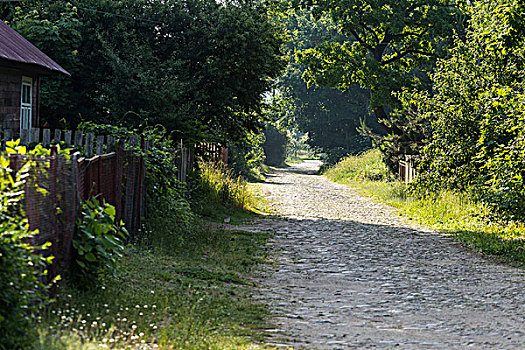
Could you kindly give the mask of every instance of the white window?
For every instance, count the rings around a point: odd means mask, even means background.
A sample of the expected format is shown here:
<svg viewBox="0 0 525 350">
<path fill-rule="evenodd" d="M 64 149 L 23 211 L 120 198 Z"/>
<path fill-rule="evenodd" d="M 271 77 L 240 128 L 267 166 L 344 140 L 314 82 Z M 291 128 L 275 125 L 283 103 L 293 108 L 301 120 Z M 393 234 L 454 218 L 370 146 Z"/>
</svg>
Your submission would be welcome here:
<svg viewBox="0 0 525 350">
<path fill-rule="evenodd" d="M 31 77 L 27 77 L 23 76 L 22 79 L 21 104 L 20 127 L 21 130 L 30 130 L 32 126 L 32 83 L 33 81 Z"/>
</svg>

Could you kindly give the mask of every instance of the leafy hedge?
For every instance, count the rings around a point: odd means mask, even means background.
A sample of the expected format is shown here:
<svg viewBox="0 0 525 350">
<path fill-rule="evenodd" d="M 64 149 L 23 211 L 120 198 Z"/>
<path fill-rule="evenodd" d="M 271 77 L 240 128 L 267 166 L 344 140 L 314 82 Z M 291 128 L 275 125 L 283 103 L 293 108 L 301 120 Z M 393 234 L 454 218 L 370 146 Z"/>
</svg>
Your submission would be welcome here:
<svg viewBox="0 0 525 350">
<path fill-rule="evenodd" d="M 29 224 L 22 207 L 25 183 L 31 162 L 26 163 L 16 174 L 10 169 L 8 156 L 0 155 L 0 335 L 0 349 L 24 349 L 29 347 L 33 340 L 35 333 L 32 323 L 38 312 L 47 302 L 46 292 L 49 285 L 44 282 L 47 272 L 46 267 L 51 261 L 53 257 L 44 257 L 43 253 L 50 245 L 49 243 L 39 246 L 31 244 L 31 239 L 38 231 L 30 231 Z M 18 147 L 18 143 L 10 142 L 7 148 L 8 153 L 26 153 L 25 147 Z"/>
<path fill-rule="evenodd" d="M 445 188 L 467 192 L 474 198 L 488 204 L 501 218 L 525 221 L 525 86 L 523 82 L 525 74 L 525 5 L 519 1 L 498 0 L 489 2 L 479 1 L 472 6 L 470 13 L 471 18 L 466 37 L 457 39 L 448 59 L 439 61 L 435 72 L 432 76 L 434 94 L 422 93 L 403 94 L 404 104 L 424 117 L 428 124 L 427 145 L 423 151 L 416 190 L 422 194 L 436 193 Z"/>
</svg>

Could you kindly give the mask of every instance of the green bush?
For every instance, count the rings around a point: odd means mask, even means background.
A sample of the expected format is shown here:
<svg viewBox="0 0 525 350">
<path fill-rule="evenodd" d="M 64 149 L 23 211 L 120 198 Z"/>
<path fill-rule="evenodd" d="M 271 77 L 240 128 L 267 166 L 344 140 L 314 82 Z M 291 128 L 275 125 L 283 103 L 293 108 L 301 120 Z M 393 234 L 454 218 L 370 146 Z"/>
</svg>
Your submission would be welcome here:
<svg viewBox="0 0 525 350">
<path fill-rule="evenodd" d="M 12 174 L 9 168 L 9 161 L 5 156 L 0 156 L 0 335 L 0 349 L 25 349 L 29 347 L 35 335 L 32 323 L 37 313 L 45 304 L 47 299 L 46 292 L 48 285 L 43 281 L 47 272 L 46 267 L 51 261 L 52 257 L 45 258 L 42 253 L 50 244 L 39 246 L 31 245 L 31 239 L 38 231 L 30 232 L 28 221 L 24 216 L 22 208 L 24 180 L 27 176 L 28 163 L 16 174 Z"/>
<path fill-rule="evenodd" d="M 75 267 L 74 272 L 73 279 L 81 285 L 86 282 L 92 283 L 97 281 L 99 276 L 104 273 L 112 273 L 114 276 L 119 269 L 118 261 L 122 256 L 124 249 L 123 241 L 127 236 L 127 232 L 123 226 L 123 222 L 115 223 L 115 207 L 103 201 L 101 202 L 94 197 L 90 200 L 86 200 L 82 205 L 80 216 L 77 220 L 77 229 L 73 241 L 73 246 L 76 251 Z"/>
<path fill-rule="evenodd" d="M 440 60 L 432 76 L 432 93 L 404 93 L 402 99 L 405 105 L 410 107 L 429 124 L 427 139 L 420 162 L 416 190 L 423 195 L 447 190 L 462 191 L 473 199 L 488 204 L 493 212 L 500 218 L 525 222 L 525 161 L 525 86 L 522 79 L 525 74 L 525 3 L 516 0 L 474 1 L 471 8 L 469 27 L 465 37 L 457 40 L 447 59 Z"/>
<path fill-rule="evenodd" d="M 267 168 L 264 164 L 265 156 L 262 145 L 265 139 L 263 134 L 250 134 L 243 139 L 236 142 L 229 143 L 228 148 L 228 165 L 237 173 L 250 180 L 260 180 L 264 177 L 262 175 Z"/>
<path fill-rule="evenodd" d="M 325 174 L 330 180 L 337 182 L 344 182 L 360 180 L 365 180 L 380 181 L 393 179 L 393 177 L 385 163 L 381 152 L 377 149 L 372 149 L 358 156 L 348 156 L 342 160 L 333 167 L 327 170 Z"/>
</svg>

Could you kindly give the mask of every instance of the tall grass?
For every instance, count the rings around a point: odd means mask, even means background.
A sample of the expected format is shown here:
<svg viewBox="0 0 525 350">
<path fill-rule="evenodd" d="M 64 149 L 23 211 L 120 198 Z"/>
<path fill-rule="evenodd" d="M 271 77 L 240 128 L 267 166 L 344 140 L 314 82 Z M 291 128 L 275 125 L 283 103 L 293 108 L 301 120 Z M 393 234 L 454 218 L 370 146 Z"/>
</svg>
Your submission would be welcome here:
<svg viewBox="0 0 525 350">
<path fill-rule="evenodd" d="M 350 181 L 367 180 L 377 181 L 382 180 L 388 180 L 392 178 L 387 167 L 383 161 L 382 155 L 380 151 L 376 149 L 371 149 L 358 156 L 347 156 L 334 166 L 326 171 L 325 174 L 327 178 L 334 182 L 347 183 Z"/>
<path fill-rule="evenodd" d="M 255 205 L 256 201 L 253 193 L 249 188 L 243 177 L 235 174 L 233 170 L 221 163 L 211 162 L 200 162 L 199 165 L 198 194 L 205 196 L 210 200 L 229 208 L 242 209 L 249 209 Z"/>
<path fill-rule="evenodd" d="M 378 150 L 371 150 L 360 156 L 347 157 L 326 172 L 326 177 L 335 182 L 346 184 L 357 188 L 362 193 L 382 202 L 386 203 L 400 210 L 408 219 L 446 234 L 451 235 L 464 244 L 474 249 L 484 253 L 498 256 L 525 264 L 525 224 L 517 222 L 504 222 L 494 219 L 488 207 L 482 203 L 471 200 L 465 193 L 446 191 L 423 198 L 410 195 L 406 185 L 396 180 L 388 173 L 381 154 Z"/>
</svg>

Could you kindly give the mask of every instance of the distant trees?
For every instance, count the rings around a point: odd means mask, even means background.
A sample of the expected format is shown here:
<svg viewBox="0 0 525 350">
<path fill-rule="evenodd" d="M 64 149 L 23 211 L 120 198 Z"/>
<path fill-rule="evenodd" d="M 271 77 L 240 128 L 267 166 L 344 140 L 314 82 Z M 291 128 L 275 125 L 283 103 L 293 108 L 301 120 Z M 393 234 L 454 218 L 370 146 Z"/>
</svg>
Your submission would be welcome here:
<svg viewBox="0 0 525 350">
<path fill-rule="evenodd" d="M 357 82 L 361 88 L 371 90 L 370 106 L 378 122 L 388 136 L 384 141 L 394 141 L 390 145 L 383 142 L 383 147 L 392 167 L 395 163 L 396 156 L 410 148 L 409 144 L 421 138 L 417 129 L 404 127 L 411 122 L 406 119 L 406 115 L 391 112 L 402 107 L 394 92 L 414 88 L 425 88 L 426 74 L 432 67 L 437 57 L 446 52 L 447 42 L 451 42 L 451 36 L 462 28 L 462 15 L 455 3 L 448 0 L 349 0 L 305 0 L 299 2 L 304 8 L 310 8 L 315 17 L 330 16 L 340 36 L 338 41 L 330 40 L 323 40 L 316 46 L 304 51 L 300 56 L 300 60 L 307 68 L 305 76 L 308 82 L 338 88 L 343 91 L 349 91 Z"/>
<path fill-rule="evenodd" d="M 370 119 L 368 110 L 369 92 L 359 88 L 358 84 L 353 84 L 345 93 L 335 88 L 309 85 L 303 79 L 306 70 L 305 66 L 296 60 L 298 55 L 305 50 L 313 48 L 321 41 L 338 41 L 340 36 L 330 18 L 326 16 L 316 20 L 309 11 L 288 11 L 283 13 L 281 19 L 288 41 L 285 47 L 290 60 L 290 64 L 284 75 L 277 80 L 276 88 L 285 106 L 283 116 L 292 120 L 288 122 L 303 132 L 308 132 L 307 142 L 315 151 L 325 153 L 329 163 L 335 163 L 343 156 L 357 153 L 371 146 L 370 139 L 358 133 L 358 129 L 362 122 L 373 126 L 377 130 L 377 123 Z"/>
<path fill-rule="evenodd" d="M 87 120 L 131 126 L 162 124 L 182 137 L 228 139 L 241 139 L 249 132 L 260 130 L 263 124 L 263 93 L 270 88 L 271 80 L 279 75 L 285 65 L 281 55 L 281 38 L 276 28 L 269 22 L 265 7 L 258 1 L 217 1 L 212 0 L 164 1 L 133 0 L 123 1 L 92 0 L 72 0 L 71 4 L 64 2 L 37 2 L 2 5 L 1 11 L 9 23 L 72 73 L 72 78 L 49 78 L 43 83 L 42 118 L 55 125 L 63 118 L 73 125 L 82 120 Z"/>
</svg>

